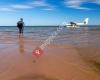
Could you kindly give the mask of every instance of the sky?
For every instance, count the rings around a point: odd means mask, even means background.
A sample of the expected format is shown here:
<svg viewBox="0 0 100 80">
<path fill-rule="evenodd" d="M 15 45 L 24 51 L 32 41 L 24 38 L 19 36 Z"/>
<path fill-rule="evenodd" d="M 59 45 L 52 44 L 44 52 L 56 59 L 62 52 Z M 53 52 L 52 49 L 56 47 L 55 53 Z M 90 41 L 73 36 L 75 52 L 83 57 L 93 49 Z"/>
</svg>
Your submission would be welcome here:
<svg viewBox="0 0 100 80">
<path fill-rule="evenodd" d="M 100 25 L 100 0 L 0 0 L 0 26 L 8 26 L 13 25 L 15 26 L 17 22 L 21 18 L 23 18 L 25 23 L 25 25 L 31 25 L 29 26 L 34 25 L 32 26 L 37 25 L 59 25 L 63 23 L 64 22 L 69 23 L 70 21 L 79 22 L 83 22 L 85 18 L 89 18 L 89 24 L 92 25 Z"/>
</svg>

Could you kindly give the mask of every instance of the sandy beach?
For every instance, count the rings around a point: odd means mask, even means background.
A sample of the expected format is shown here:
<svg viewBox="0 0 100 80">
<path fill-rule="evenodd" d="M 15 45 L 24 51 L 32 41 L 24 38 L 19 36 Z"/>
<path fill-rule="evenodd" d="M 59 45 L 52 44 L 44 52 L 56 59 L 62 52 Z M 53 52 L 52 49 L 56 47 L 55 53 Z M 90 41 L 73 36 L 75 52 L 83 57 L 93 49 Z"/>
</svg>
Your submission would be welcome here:
<svg viewBox="0 0 100 80">
<path fill-rule="evenodd" d="M 100 0 L 0 0 L 0 80 L 100 80 L 100 18 Z"/>
<path fill-rule="evenodd" d="M 80 48 L 76 47 L 72 45 L 63 44 L 61 45 L 54 43 L 56 44 L 51 44 L 47 46 L 44 50 L 45 53 L 39 58 L 37 59 L 32 53 L 33 50 L 38 46 L 42 44 L 42 41 L 37 41 L 30 39 L 26 38 L 23 36 L 16 36 L 15 38 L 7 36 L 6 37 L 3 42 L 0 42 L 0 80 L 100 80 L 99 71 L 100 70 L 96 71 L 93 67 L 90 66 L 88 60 L 87 62 L 88 56 L 87 59 L 85 59 L 81 56 L 81 52 L 86 54 L 87 53 L 88 55 L 88 50 L 90 47 L 83 50 Z M 98 50 L 100 49 L 96 50 L 98 48 L 96 48 L 93 50 L 100 51 Z M 98 61 L 100 60 L 99 58 Z M 4 42 L 6 43 L 3 43 Z"/>
<path fill-rule="evenodd" d="M 100 0 L 0 0 L 0 80 L 100 80 Z"/>
</svg>

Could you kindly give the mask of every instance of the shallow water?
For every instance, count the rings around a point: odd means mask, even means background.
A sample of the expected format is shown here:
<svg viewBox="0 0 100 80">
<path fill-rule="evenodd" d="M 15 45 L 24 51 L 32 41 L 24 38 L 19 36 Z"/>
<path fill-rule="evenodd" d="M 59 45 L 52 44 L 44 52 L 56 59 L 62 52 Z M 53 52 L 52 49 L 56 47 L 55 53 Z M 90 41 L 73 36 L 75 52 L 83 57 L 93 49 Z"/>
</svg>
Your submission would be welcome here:
<svg viewBox="0 0 100 80">
<path fill-rule="evenodd" d="M 92 27 L 81 27 L 76 29 L 74 28 L 65 28 L 59 32 L 59 33 L 56 37 L 54 41 L 55 42 L 59 42 L 59 40 L 61 44 L 69 44 L 77 46 L 100 46 L 100 42 L 99 44 L 100 38 L 100 34 L 99 36 L 100 32 L 100 27 L 95 27 L 96 26 Z M 49 26 L 45 27 L 30 27 L 26 26 L 24 29 L 24 37 L 28 39 L 31 39 L 41 41 L 45 40 L 51 35 L 52 35 L 53 32 L 56 31 L 57 27 L 47 27 Z M 18 31 L 16 27 L 15 26 L 9 27 L 10 26 L 6 27 L 0 27 L 0 43 L 3 43 L 7 37 L 8 41 L 12 40 L 12 36 L 16 41 L 16 36 L 18 35 Z"/>
<path fill-rule="evenodd" d="M 4 80 L 8 80 L 8 78 L 13 78 L 13 80 L 20 80 L 29 78 L 30 80 L 32 79 L 36 79 L 38 80 L 39 78 L 48 80 L 56 80 L 55 76 L 59 77 L 60 78 L 65 78 L 63 79 L 57 79 L 60 80 L 72 79 L 74 75 L 75 79 L 72 80 L 85 80 L 89 76 L 89 80 L 93 79 L 91 78 L 93 77 L 94 79 L 92 80 L 97 80 L 98 77 L 94 77 L 96 74 L 100 72 L 100 31 L 100 27 L 81 27 L 76 29 L 74 28 L 64 28 L 55 38 L 47 48 L 46 46 L 44 57 L 39 59 L 41 59 L 42 60 L 37 62 L 33 65 L 32 61 L 33 59 L 32 54 L 31 54 L 33 49 L 40 45 L 55 31 L 56 31 L 57 27 L 30 27 L 26 26 L 22 37 L 19 37 L 19 35 L 16 27 L 15 26 L 11 27 L 0 27 L 0 66 L 0 79 Z M 42 75 L 38 74 L 35 77 L 35 73 L 33 76 L 28 76 L 29 74 L 32 75 L 31 72 L 45 74 L 46 75 L 41 76 Z M 47 75 L 51 75 L 55 78 L 48 77 Z M 89 65 L 92 69 L 93 70 L 89 69 L 88 67 Z M 93 74 L 92 70 L 97 72 Z M 71 76 L 67 76 L 66 78 L 66 74 Z M 77 75 L 81 74 L 80 77 Z M 94 76 L 90 76 L 90 78 L 89 75 L 93 75 Z M 39 68 L 43 67 L 42 68 L 42 69 Z M 13 77 L 14 75 L 15 77 L 15 78 Z M 76 72 L 79 71 L 78 73 Z M 49 73 L 52 72 L 51 74 Z M 28 75 L 23 75 L 26 74 Z M 17 74 L 17 79 L 16 77 Z M 21 69 L 21 73 L 20 71 Z M 65 71 L 66 69 L 66 73 Z"/>
</svg>

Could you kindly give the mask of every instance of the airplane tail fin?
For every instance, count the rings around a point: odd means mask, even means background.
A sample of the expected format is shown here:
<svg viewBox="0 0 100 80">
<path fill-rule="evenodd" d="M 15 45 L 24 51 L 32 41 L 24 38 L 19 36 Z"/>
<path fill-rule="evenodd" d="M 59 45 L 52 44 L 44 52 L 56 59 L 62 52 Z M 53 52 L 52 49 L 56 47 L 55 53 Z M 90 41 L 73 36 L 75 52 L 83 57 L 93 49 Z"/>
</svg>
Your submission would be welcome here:
<svg viewBox="0 0 100 80">
<path fill-rule="evenodd" d="M 89 20 L 90 19 L 86 18 L 83 23 L 86 25 L 88 24 Z"/>
</svg>

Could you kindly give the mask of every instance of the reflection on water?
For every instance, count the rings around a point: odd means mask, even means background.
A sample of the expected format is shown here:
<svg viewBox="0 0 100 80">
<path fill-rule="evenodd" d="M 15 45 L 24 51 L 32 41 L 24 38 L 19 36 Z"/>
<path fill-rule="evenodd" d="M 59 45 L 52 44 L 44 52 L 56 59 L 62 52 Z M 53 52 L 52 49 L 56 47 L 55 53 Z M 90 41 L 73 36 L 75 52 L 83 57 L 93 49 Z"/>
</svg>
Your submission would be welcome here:
<svg viewBox="0 0 100 80">
<path fill-rule="evenodd" d="M 19 51 L 22 55 L 24 52 L 24 39 L 22 38 L 24 38 L 22 34 L 19 34 Z"/>
</svg>

